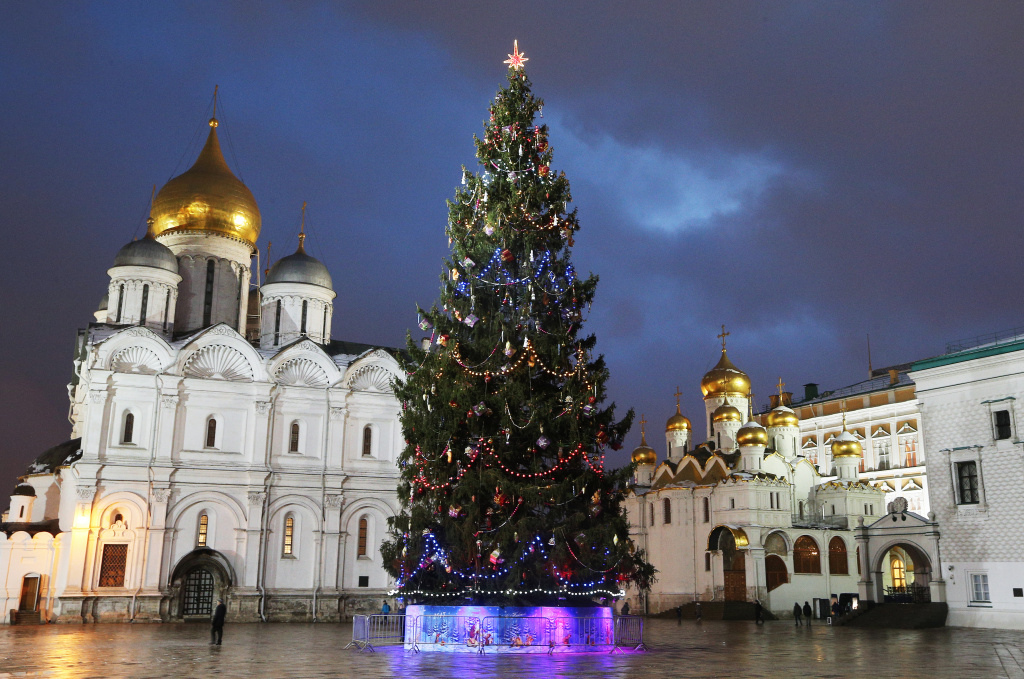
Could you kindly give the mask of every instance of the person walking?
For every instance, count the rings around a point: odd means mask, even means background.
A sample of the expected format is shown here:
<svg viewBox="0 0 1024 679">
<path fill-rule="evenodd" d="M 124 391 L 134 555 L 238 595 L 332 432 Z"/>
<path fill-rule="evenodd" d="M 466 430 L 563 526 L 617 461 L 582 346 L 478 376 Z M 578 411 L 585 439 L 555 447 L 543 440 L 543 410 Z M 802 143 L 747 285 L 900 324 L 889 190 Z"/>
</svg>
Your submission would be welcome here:
<svg viewBox="0 0 1024 679">
<path fill-rule="evenodd" d="M 388 600 L 383 600 L 383 604 L 382 606 L 381 613 L 385 615 L 389 614 L 391 610 L 390 606 L 387 601 Z"/>
<path fill-rule="evenodd" d="M 793 613 L 795 622 L 795 626 L 802 626 L 801 619 L 802 613 L 802 609 L 799 603 L 795 601 L 793 609 Z"/>
<path fill-rule="evenodd" d="M 630 606 L 628 601 L 626 601 L 623 605 L 620 611 L 620 615 L 623 616 L 629 616 Z"/>
<path fill-rule="evenodd" d="M 682 618 L 682 607 L 681 605 L 676 607 L 677 623 L 678 626 L 681 626 Z"/>
<path fill-rule="evenodd" d="M 702 619 L 702 613 L 701 602 L 697 601 L 695 605 L 695 618 L 697 623 L 701 623 Z"/>
<path fill-rule="evenodd" d="M 226 606 L 222 599 L 218 599 L 217 604 L 211 619 L 211 644 L 218 645 L 222 643 L 223 630 L 226 614 Z"/>
<path fill-rule="evenodd" d="M 811 621 L 813 616 L 813 612 L 810 605 L 808 601 L 805 601 L 803 608 L 803 615 L 806 620 L 807 627 L 811 626 Z"/>
<path fill-rule="evenodd" d="M 755 624 L 764 624 L 763 615 L 763 607 L 759 599 L 755 599 Z"/>
</svg>

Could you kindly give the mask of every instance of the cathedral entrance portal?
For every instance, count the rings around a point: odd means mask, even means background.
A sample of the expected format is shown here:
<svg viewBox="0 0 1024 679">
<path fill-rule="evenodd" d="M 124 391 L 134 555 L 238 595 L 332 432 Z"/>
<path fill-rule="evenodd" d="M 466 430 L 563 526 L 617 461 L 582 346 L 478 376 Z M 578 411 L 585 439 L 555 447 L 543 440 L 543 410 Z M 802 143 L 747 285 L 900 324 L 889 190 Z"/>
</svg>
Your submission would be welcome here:
<svg viewBox="0 0 1024 679">
<path fill-rule="evenodd" d="M 170 585 L 170 616 L 177 619 L 192 620 L 208 620 L 212 613 L 215 602 L 220 598 L 227 600 L 234 578 L 233 571 L 230 564 L 222 554 L 214 550 L 200 547 L 182 558 L 172 573 Z"/>
<path fill-rule="evenodd" d="M 747 601 L 746 573 L 746 552 L 742 549 L 749 545 L 746 535 L 742 529 L 725 526 L 718 526 L 709 537 L 709 549 L 718 550 L 722 554 L 724 595 L 725 601 Z"/>
</svg>

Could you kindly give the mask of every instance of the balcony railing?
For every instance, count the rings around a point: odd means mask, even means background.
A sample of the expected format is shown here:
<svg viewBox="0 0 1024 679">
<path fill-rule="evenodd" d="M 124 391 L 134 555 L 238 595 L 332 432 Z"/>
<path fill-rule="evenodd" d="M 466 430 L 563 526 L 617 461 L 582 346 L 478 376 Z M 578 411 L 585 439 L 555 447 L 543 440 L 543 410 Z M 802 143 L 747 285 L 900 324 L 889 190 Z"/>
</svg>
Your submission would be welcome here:
<svg viewBox="0 0 1024 679">
<path fill-rule="evenodd" d="M 995 346 L 1016 341 L 1024 338 L 1024 327 L 1018 327 L 1010 329 L 976 336 L 947 343 L 946 348 L 946 354 L 954 353 L 982 346 L 989 345 Z"/>
<path fill-rule="evenodd" d="M 847 529 L 849 526 L 849 518 L 846 516 L 803 516 L 796 514 L 791 517 L 793 527 L 816 528 Z"/>
</svg>

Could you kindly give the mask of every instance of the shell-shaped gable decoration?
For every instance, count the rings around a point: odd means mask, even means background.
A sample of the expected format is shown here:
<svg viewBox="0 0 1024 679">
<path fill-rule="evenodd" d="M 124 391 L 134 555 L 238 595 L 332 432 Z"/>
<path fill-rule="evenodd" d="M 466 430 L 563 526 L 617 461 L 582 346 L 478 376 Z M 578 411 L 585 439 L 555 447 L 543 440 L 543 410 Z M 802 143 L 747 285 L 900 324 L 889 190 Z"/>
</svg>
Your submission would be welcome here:
<svg viewBox="0 0 1024 679">
<path fill-rule="evenodd" d="M 159 357 L 150 349 L 140 346 L 130 346 L 118 351 L 111 359 L 111 368 L 114 372 L 123 373 L 146 374 L 157 374 L 161 368 Z"/>
<path fill-rule="evenodd" d="M 246 358 L 236 349 L 223 345 L 211 345 L 201 349 L 190 356 L 185 364 L 183 372 L 185 376 L 206 379 L 213 379 L 231 381 L 253 381 L 253 370 Z"/>
<path fill-rule="evenodd" d="M 285 385 L 294 386 L 304 386 L 322 388 L 328 386 L 329 378 L 325 370 L 315 362 L 304 358 L 296 358 L 288 361 L 281 365 L 275 373 L 278 382 Z"/>
<path fill-rule="evenodd" d="M 387 392 L 391 391 L 392 374 L 382 367 L 374 365 L 368 365 L 357 369 L 347 381 L 349 388 L 355 391 L 368 391 Z"/>
</svg>

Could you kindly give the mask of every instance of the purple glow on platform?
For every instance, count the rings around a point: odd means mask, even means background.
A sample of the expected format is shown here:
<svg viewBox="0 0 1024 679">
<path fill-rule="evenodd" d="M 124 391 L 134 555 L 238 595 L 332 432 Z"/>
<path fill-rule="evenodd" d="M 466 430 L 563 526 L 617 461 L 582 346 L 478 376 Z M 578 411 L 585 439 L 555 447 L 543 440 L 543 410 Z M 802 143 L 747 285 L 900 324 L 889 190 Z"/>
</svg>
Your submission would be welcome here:
<svg viewBox="0 0 1024 679">
<path fill-rule="evenodd" d="M 615 647 L 615 622 L 611 607 L 554 607 L 548 606 L 528 607 L 411 605 L 406 608 L 406 625 L 405 648 L 412 650 L 445 652 L 508 653 L 551 653 L 608 651 Z"/>
</svg>

